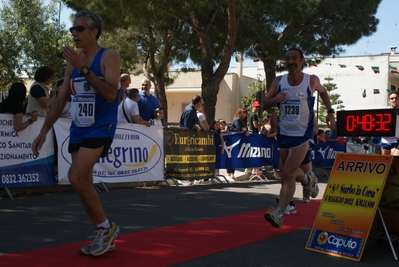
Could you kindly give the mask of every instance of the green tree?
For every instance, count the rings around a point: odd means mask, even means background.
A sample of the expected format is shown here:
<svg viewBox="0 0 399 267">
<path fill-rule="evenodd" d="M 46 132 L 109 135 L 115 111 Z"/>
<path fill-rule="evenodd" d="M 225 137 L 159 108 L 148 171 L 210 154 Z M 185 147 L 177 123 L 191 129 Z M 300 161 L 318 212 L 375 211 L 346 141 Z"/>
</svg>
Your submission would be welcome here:
<svg viewBox="0 0 399 267">
<path fill-rule="evenodd" d="M 331 78 L 330 76 L 323 79 L 327 81 L 328 82 L 323 84 L 324 87 L 327 91 L 329 95 L 332 106 L 335 107 L 335 110 L 341 110 L 345 108 L 344 104 L 343 106 L 343 101 L 339 99 L 340 95 L 336 93 L 331 93 L 335 90 L 338 89 L 337 84 L 331 82 L 335 79 Z M 317 113 L 317 117 L 320 122 L 325 123 L 326 123 L 327 110 L 322 101 L 318 96 L 318 102 L 317 106 L 318 108 Z"/>
<path fill-rule="evenodd" d="M 261 102 L 262 101 L 261 96 L 265 96 L 266 90 L 265 82 L 260 80 L 261 79 L 258 79 L 254 82 L 249 84 L 248 87 L 249 91 L 247 96 L 243 96 L 241 99 L 241 102 L 244 108 L 245 107 L 250 113 L 252 110 L 252 105 L 253 101 L 257 100 Z M 262 119 L 266 114 L 267 112 L 260 109 L 259 111 L 259 115 L 260 115 Z"/>
<path fill-rule="evenodd" d="M 322 1 L 316 0 L 287 1 L 275 0 L 270 0 L 259 3 L 258 9 L 245 13 L 242 17 L 239 30 L 239 36 L 236 48 L 240 51 L 247 51 L 247 56 L 255 56 L 263 62 L 266 78 L 266 87 L 270 88 L 271 83 L 275 77 L 276 63 L 279 59 L 284 59 L 285 51 L 291 47 L 299 47 L 305 54 L 313 57 L 340 54 L 343 50 L 342 46 L 356 43 L 361 37 L 370 35 L 376 31 L 379 20 L 374 17 L 381 0 L 363 0 L 359 6 L 359 1 L 353 0 Z"/>
<path fill-rule="evenodd" d="M 148 66 L 149 73 L 153 75 L 155 82 L 159 77 L 157 95 L 161 100 L 165 91 L 162 86 L 172 78 L 165 74 L 171 63 L 185 62 L 188 57 L 201 67 L 202 83 L 202 96 L 206 102 L 205 109 L 208 121 L 214 120 L 215 108 L 220 84 L 229 67 L 231 56 L 234 51 L 238 22 L 237 3 L 249 1 L 220 0 L 216 1 L 210 0 L 201 1 L 161 0 L 138 2 L 133 5 L 129 0 L 104 1 L 100 0 L 91 0 L 83 2 L 78 0 L 63 0 L 66 4 L 74 10 L 87 9 L 97 12 L 107 21 L 108 27 L 137 27 L 137 32 L 142 33 L 141 40 L 147 41 L 138 43 L 139 46 L 146 45 L 145 52 L 151 51 L 141 58 Z M 163 57 L 151 62 L 151 53 Z M 165 48 L 171 48 L 173 53 L 168 58 Z M 181 32 L 170 31 L 176 24 Z M 168 30 L 172 34 L 166 36 Z M 171 23 L 171 18 L 177 21 Z"/>
<path fill-rule="evenodd" d="M 215 108 L 220 84 L 230 65 L 231 56 L 235 49 L 239 51 L 247 51 L 247 55 L 253 54 L 262 60 L 265 68 L 267 89 L 275 76 L 277 60 L 283 58 L 285 48 L 295 45 L 300 48 L 308 55 L 324 55 L 339 54 L 342 50 L 341 45 L 352 44 L 363 36 L 367 36 L 375 32 L 378 21 L 374 16 L 380 1 L 370 0 L 364 0 L 360 6 L 356 0 L 338 0 L 334 2 L 315 0 L 286 1 L 276 0 L 261 1 L 247 0 L 207 0 L 201 1 L 165 0 L 152 0 L 133 4 L 128 0 L 117 0 L 113 1 L 95 0 L 82 1 L 76 0 L 64 0 L 71 8 L 78 10 L 83 8 L 95 11 L 107 20 L 106 31 L 120 27 L 124 28 L 137 26 L 137 32 L 142 32 L 142 40 L 153 40 L 139 43 L 140 48 L 143 44 L 150 45 L 142 51 L 155 51 L 154 56 L 165 55 L 163 48 L 168 47 L 166 38 L 171 40 L 173 51 L 180 51 L 174 47 L 183 43 L 187 45 L 186 53 L 182 52 L 177 55 L 172 55 L 173 60 L 169 60 L 166 65 L 184 61 L 184 56 L 188 55 L 190 59 L 201 67 L 202 85 L 202 95 L 206 103 L 205 110 L 209 121 L 214 120 Z M 171 79 L 166 73 L 164 68 L 166 61 L 171 57 L 158 57 L 154 64 L 148 60 L 152 56 L 139 56 L 147 65 L 154 78 L 162 77 L 156 86 L 161 86 Z M 178 34 L 174 32 L 174 36 L 162 34 L 170 30 L 169 25 L 173 25 L 165 15 L 177 20 L 184 25 L 181 38 L 175 39 Z M 164 90 L 160 87 L 157 96 L 162 100 Z M 345 20 L 345 27 L 341 26 Z"/>
<path fill-rule="evenodd" d="M 159 9 L 159 10 L 184 23 L 189 29 L 191 34 L 197 37 L 197 41 L 192 43 L 189 51 L 191 59 L 200 65 L 202 81 L 201 88 L 202 94 L 205 104 L 205 110 L 208 122 L 214 120 L 215 116 L 215 109 L 217 101 L 217 95 L 219 91 L 219 86 L 229 68 L 231 57 L 234 51 L 234 45 L 237 37 L 238 21 L 238 13 L 240 1 L 226 0 L 183 1 L 179 0 L 158 0 L 151 3 Z"/>
<path fill-rule="evenodd" d="M 71 41 L 65 29 L 65 25 L 61 24 L 58 17 L 57 5 L 53 3 L 45 7 L 43 2 L 38 0 L 10 0 L 5 3 L 0 11 L 0 80 L 1 90 L 5 90 L 13 82 L 19 80 L 27 76 L 31 78 L 38 67 L 45 65 L 49 66 L 55 69 L 55 78 L 59 77 L 63 77 L 65 66 L 65 61 L 60 54 L 62 46 Z"/>
<path fill-rule="evenodd" d="M 65 3 L 71 8 L 75 10 L 88 9 L 98 13 L 104 20 L 104 35 L 100 39 L 100 44 L 118 52 L 121 60 L 122 71 L 132 73 L 136 75 L 142 73 L 152 81 L 154 85 L 154 89 L 159 101 L 165 112 L 164 118 L 167 122 L 167 111 L 166 86 L 172 84 L 175 77 L 169 76 L 169 68 L 172 63 L 186 62 L 189 55 L 188 51 L 191 46 L 191 41 L 192 37 L 187 26 L 179 20 L 155 9 L 154 5 L 150 2 L 139 2 L 133 5 L 127 0 L 105 1 L 92 0 L 83 2 L 74 0 L 66 0 Z M 140 64 L 144 69 L 140 71 L 135 71 L 136 64 Z"/>
</svg>

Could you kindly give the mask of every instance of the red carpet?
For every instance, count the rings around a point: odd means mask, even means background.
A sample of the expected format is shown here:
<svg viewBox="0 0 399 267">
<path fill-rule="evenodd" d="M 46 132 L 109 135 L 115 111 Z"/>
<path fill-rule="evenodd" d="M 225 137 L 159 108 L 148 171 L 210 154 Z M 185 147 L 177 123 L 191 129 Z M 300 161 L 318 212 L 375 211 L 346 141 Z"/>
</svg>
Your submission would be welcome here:
<svg viewBox="0 0 399 267">
<path fill-rule="evenodd" d="M 208 255 L 230 249 L 242 246 L 311 226 L 317 213 L 320 201 L 314 201 L 304 204 L 298 203 L 298 214 L 284 217 L 284 226 L 280 229 L 272 227 L 263 217 L 265 210 L 251 212 L 172 226 L 128 234 L 120 235 L 116 241 L 116 250 L 98 257 L 82 256 L 78 255 L 78 249 L 87 243 L 87 241 L 25 252 L 0 256 L 0 265 L 9 267 L 16 266 L 27 266 L 42 267 L 46 266 L 67 267 L 94 266 L 98 267 L 121 266 L 168 266 Z"/>
</svg>

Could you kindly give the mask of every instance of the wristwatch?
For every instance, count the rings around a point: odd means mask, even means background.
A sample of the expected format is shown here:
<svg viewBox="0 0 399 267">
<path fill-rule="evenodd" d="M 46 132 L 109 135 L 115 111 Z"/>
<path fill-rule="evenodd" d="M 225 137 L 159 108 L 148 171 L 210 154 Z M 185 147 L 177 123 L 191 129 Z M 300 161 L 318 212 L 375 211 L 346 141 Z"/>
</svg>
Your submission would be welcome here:
<svg viewBox="0 0 399 267">
<path fill-rule="evenodd" d="M 81 68 L 80 72 L 79 72 L 81 76 L 85 76 L 89 74 L 90 72 L 90 71 L 89 67 L 85 66 Z"/>
<path fill-rule="evenodd" d="M 329 113 L 334 114 L 335 112 L 335 110 L 332 108 L 328 110 L 327 113 L 328 113 L 331 114 Z"/>
</svg>

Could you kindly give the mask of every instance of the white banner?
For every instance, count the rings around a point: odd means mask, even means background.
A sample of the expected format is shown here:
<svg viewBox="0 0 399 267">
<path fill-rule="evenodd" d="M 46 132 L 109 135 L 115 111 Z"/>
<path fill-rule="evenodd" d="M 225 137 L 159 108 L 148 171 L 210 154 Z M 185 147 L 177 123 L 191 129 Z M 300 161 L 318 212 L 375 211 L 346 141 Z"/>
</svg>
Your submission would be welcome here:
<svg viewBox="0 0 399 267">
<path fill-rule="evenodd" d="M 111 183 L 127 182 L 146 181 L 160 181 L 164 179 L 164 164 L 163 128 L 155 126 L 147 127 L 142 125 L 125 123 L 118 123 L 114 139 L 106 157 L 102 158 L 95 164 L 93 172 L 93 179 L 94 183 L 102 182 Z M 54 125 L 58 147 L 58 173 L 59 184 L 69 184 L 67 176 L 68 170 L 71 164 L 71 158 L 68 152 L 70 119 L 60 118 Z"/>
<path fill-rule="evenodd" d="M 49 131 L 47 138 L 40 151 L 40 155 L 36 158 L 32 151 L 32 143 L 40 131 L 44 122 L 45 117 L 39 117 L 37 121 L 30 125 L 25 129 L 19 132 L 14 131 L 14 114 L 0 114 L 0 172 L 1 178 L 0 183 L 0 187 L 15 187 L 38 186 L 43 186 L 56 184 L 54 162 L 54 146 L 53 131 Z M 23 121 L 28 119 L 25 115 Z"/>
</svg>

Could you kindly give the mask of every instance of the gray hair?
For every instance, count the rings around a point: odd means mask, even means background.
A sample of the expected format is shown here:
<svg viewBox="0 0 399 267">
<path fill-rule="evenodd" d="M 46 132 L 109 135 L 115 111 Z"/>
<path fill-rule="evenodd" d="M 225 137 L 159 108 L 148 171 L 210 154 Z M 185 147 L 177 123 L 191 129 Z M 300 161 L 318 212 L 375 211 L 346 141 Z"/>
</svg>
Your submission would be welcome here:
<svg viewBox="0 0 399 267">
<path fill-rule="evenodd" d="M 92 29 L 98 29 L 98 32 L 96 36 L 96 39 L 100 39 L 99 38 L 102 32 L 103 26 L 103 20 L 100 16 L 93 12 L 85 10 L 81 10 L 83 11 L 78 11 L 74 16 L 75 20 L 77 18 L 85 18 L 89 28 Z"/>
</svg>

